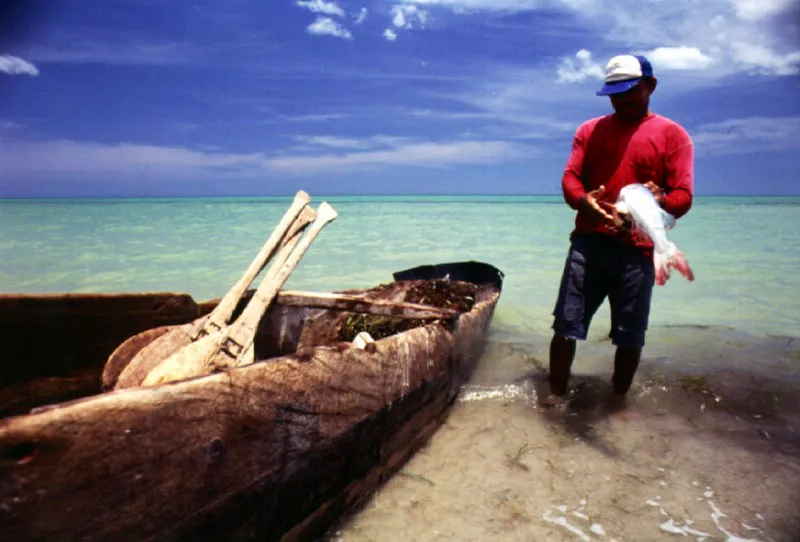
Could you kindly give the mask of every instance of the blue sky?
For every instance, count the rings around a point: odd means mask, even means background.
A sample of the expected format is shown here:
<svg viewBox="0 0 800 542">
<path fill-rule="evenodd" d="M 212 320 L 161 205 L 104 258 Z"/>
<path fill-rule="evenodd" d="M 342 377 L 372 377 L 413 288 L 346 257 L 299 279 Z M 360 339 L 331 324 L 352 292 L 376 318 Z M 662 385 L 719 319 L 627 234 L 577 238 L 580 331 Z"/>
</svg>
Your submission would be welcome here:
<svg viewBox="0 0 800 542">
<path fill-rule="evenodd" d="M 696 146 L 696 190 L 698 194 L 800 194 L 800 8 L 797 0 L 307 0 L 243 0 L 184 2 L 161 0 L 64 0 L 38 3 L 15 1 L 0 9 L 0 197 L 289 195 L 302 188 L 316 195 L 391 193 L 557 193 L 574 131 L 581 121 L 610 112 L 608 99 L 594 96 L 609 57 L 630 52 L 649 55 L 660 83 L 650 108 L 685 125 Z"/>
</svg>

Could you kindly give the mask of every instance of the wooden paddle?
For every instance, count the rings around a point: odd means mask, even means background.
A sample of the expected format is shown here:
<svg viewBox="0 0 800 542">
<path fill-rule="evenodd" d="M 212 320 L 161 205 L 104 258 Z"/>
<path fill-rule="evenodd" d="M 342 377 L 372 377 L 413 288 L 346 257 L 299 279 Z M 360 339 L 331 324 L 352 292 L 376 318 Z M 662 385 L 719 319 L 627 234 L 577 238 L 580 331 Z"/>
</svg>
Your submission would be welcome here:
<svg viewBox="0 0 800 542">
<path fill-rule="evenodd" d="M 143 386 L 151 386 L 169 382 L 207 375 L 220 370 L 252 363 L 254 359 L 254 351 L 253 344 L 258 323 L 266 310 L 272 302 L 315 238 L 327 224 L 336 219 L 339 214 L 324 201 L 317 210 L 317 217 L 307 233 L 302 238 L 298 236 L 283 247 L 242 314 L 230 326 L 195 341 L 169 357 L 149 373 L 142 383 Z"/>
<path fill-rule="evenodd" d="M 107 361 L 103 376 L 103 385 L 107 389 L 113 386 L 116 389 L 138 386 L 148 373 L 161 362 L 182 348 L 204 336 L 224 328 L 228 323 L 241 297 L 275 252 L 281 242 L 286 243 L 316 218 L 316 213 L 308 207 L 309 195 L 302 191 L 297 194 L 293 203 L 245 273 L 211 313 L 188 324 L 172 327 L 163 332 L 148 330 L 130 338 L 117 347 Z M 115 378 L 114 370 L 119 376 Z M 146 346 L 141 346 L 145 340 Z"/>
<path fill-rule="evenodd" d="M 298 191 L 291 205 L 256 257 L 251 263 L 245 273 L 228 293 L 223 298 L 220 303 L 208 316 L 206 320 L 195 324 L 194 335 L 195 339 L 214 331 L 221 329 L 227 325 L 241 297 L 270 260 L 280 248 L 283 241 L 290 239 L 293 235 L 287 235 L 292 228 L 296 228 L 295 233 L 303 228 L 317 217 L 310 209 L 305 215 L 300 214 L 306 210 L 311 197 L 304 191 Z M 302 215 L 302 225 L 298 225 L 296 219 Z"/>
<path fill-rule="evenodd" d="M 107 391 L 115 388 L 121 374 L 138 352 L 165 334 L 179 327 L 179 325 L 167 325 L 148 329 L 130 337 L 118 346 L 108 358 L 103 368 L 102 381 L 102 390 Z M 150 369 L 141 374 L 129 374 L 126 378 L 126 385 L 120 387 L 129 387 L 138 385 Z M 131 383 L 131 381 L 138 379 L 137 383 Z M 187 329 L 186 336 L 190 333 Z"/>
</svg>

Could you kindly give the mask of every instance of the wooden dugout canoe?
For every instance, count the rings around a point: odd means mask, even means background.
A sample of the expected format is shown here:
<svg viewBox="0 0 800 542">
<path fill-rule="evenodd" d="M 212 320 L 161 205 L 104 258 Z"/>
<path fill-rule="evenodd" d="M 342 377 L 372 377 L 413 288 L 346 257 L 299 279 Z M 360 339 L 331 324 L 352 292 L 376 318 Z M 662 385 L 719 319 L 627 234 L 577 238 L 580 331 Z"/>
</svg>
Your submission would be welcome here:
<svg viewBox="0 0 800 542">
<path fill-rule="evenodd" d="M 0 540 L 309 540 L 321 534 L 398 469 L 435 432 L 479 358 L 502 284 L 502 272 L 479 261 L 421 267 L 394 274 L 395 283 L 359 293 L 389 292 L 399 301 L 411 284 L 445 277 L 474 284 L 474 306 L 453 320 L 435 321 L 376 341 L 374 348 L 362 350 L 325 335 L 348 313 L 280 302 L 273 304 L 260 323 L 256 346 L 256 364 L 205 377 L 153 387 L 101 393 L 100 382 L 103 365 L 110 352 L 129 336 L 152 327 L 184 323 L 211 309 L 212 304 L 197 305 L 184 294 L 122 294 L 118 295 L 0 296 L 0 338 L 4 346 L 0 360 L 0 405 L 7 417 L 0 419 Z"/>
</svg>

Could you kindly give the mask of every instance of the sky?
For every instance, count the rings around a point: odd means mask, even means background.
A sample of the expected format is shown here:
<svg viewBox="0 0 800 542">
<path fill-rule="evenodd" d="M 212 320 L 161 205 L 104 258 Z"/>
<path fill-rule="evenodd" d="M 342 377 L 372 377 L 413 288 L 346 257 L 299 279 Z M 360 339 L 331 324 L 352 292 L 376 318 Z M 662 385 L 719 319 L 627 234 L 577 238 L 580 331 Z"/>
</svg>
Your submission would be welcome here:
<svg viewBox="0 0 800 542">
<path fill-rule="evenodd" d="M 357 194 L 557 194 L 576 128 L 582 121 L 612 112 L 608 98 L 596 97 L 608 59 L 619 54 L 644 54 L 650 59 L 659 82 L 650 109 L 684 125 L 695 143 L 695 188 L 698 195 L 800 195 L 800 2 L 792 0 L 233 0 L 222 1 L 112 0 L 9 1 L 0 6 L 0 198 L 51 197 L 287 196 L 302 188 L 314 195 Z"/>
</svg>

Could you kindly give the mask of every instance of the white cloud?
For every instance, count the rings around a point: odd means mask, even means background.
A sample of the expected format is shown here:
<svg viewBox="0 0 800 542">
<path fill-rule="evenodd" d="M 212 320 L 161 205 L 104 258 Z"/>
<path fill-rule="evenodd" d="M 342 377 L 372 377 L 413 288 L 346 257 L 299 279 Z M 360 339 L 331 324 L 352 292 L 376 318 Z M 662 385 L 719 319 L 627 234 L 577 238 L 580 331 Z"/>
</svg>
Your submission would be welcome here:
<svg viewBox="0 0 800 542">
<path fill-rule="evenodd" d="M 17 130 L 25 127 L 23 125 L 13 121 L 4 120 L 0 119 L 0 130 Z"/>
<path fill-rule="evenodd" d="M 736 42 L 731 44 L 734 59 L 740 64 L 749 70 L 758 73 L 777 75 L 792 75 L 800 73 L 800 51 L 796 51 L 781 55 L 764 46 L 753 44 L 740 42 Z"/>
<path fill-rule="evenodd" d="M 530 156 L 530 151 L 521 145 L 505 141 L 458 141 L 443 143 L 408 143 L 391 149 L 349 153 L 331 154 L 316 156 L 288 156 L 269 159 L 266 165 L 271 169 L 285 173 L 304 174 L 340 170 L 374 168 L 385 166 L 444 167 L 465 164 L 492 164 L 515 159 L 524 159 Z"/>
<path fill-rule="evenodd" d="M 703 54 L 700 50 L 695 47 L 681 46 L 676 47 L 660 47 L 643 53 L 652 64 L 654 68 L 654 71 L 662 69 L 669 70 L 697 70 L 704 69 L 710 66 L 713 62 L 712 58 Z"/>
<path fill-rule="evenodd" d="M 698 155 L 707 154 L 735 154 L 744 153 L 749 154 L 759 151 L 777 151 L 800 150 L 800 139 L 796 138 L 800 130 L 800 116 L 792 117 L 751 117 L 732 119 L 721 122 L 704 124 L 696 127 L 690 131 Z"/>
<path fill-rule="evenodd" d="M 451 97 L 470 106 L 470 109 L 488 114 L 497 122 L 523 127 L 527 130 L 532 128 L 561 136 L 566 132 L 574 132 L 575 124 L 562 122 L 555 115 L 562 115 L 564 103 L 585 103 L 587 98 L 593 96 L 595 88 L 587 89 L 585 85 L 566 85 L 559 83 L 548 65 L 538 68 L 511 66 L 496 68 L 485 74 L 471 88 Z"/>
<path fill-rule="evenodd" d="M 58 33 L 58 45 L 33 45 L 26 49 L 27 55 L 39 62 L 70 64 L 144 65 L 164 65 L 199 62 L 208 56 L 209 51 L 207 47 L 186 42 L 150 41 L 140 37 L 132 39 L 128 36 L 115 34 L 109 30 L 93 28 L 89 34 L 71 30 Z"/>
<path fill-rule="evenodd" d="M 9 55 L 0 55 L 0 72 L 12 75 L 18 75 L 23 74 L 33 76 L 39 76 L 39 71 L 36 66 L 18 57 Z"/>
<path fill-rule="evenodd" d="M 791 66 L 798 51 L 796 39 L 799 30 L 797 24 L 798 4 L 796 0 L 507 0 L 404 0 L 402 5 L 418 6 L 432 12 L 437 9 L 451 11 L 451 17 L 485 17 L 489 12 L 520 13 L 541 10 L 557 10 L 572 16 L 586 29 L 588 35 L 602 36 L 609 56 L 625 52 L 650 50 L 657 58 L 661 68 L 669 69 L 694 70 L 708 79 L 716 79 L 739 72 L 754 72 L 779 75 L 797 73 Z M 571 59 L 571 63 L 561 65 L 558 70 L 563 81 L 580 81 L 597 73 L 583 70 L 579 60 Z M 748 50 L 743 50 L 740 43 L 749 43 Z"/>
<path fill-rule="evenodd" d="M 603 58 L 626 52 L 645 51 L 659 74 L 661 70 L 693 70 L 694 84 L 699 80 L 712 81 L 739 72 L 784 75 L 797 73 L 797 56 L 800 52 L 793 37 L 798 31 L 793 15 L 798 8 L 795 0 L 582 0 L 393 0 L 388 14 L 390 26 L 382 32 L 387 41 L 396 41 L 399 31 L 427 27 L 434 11 L 441 16 L 443 23 L 465 17 L 486 17 L 488 13 L 521 13 L 543 10 L 563 12 L 585 28 L 588 36 L 595 34 L 603 37 Z M 564 58 L 555 69 L 557 81 L 577 83 L 601 77 L 603 64 L 578 55 Z M 310 33 L 352 39 L 351 32 L 329 18 L 320 18 L 308 28 Z M 344 11 L 333 1 L 319 0 L 299 0 L 297 4 L 318 13 L 343 16 Z M 362 23 L 367 14 L 367 8 L 362 8 L 352 15 L 356 25 Z"/>
<path fill-rule="evenodd" d="M 309 145 L 321 146 L 340 149 L 341 148 L 363 148 L 369 144 L 359 140 L 348 138 L 343 138 L 335 136 L 297 136 L 296 139 L 302 143 Z"/>
<path fill-rule="evenodd" d="M 368 138 L 369 143 L 376 147 L 398 147 L 413 143 L 413 139 L 408 137 L 385 135 L 376 135 Z"/>
<path fill-rule="evenodd" d="M 327 2 L 324 0 L 319 0 L 301 1 L 303 0 L 295 2 L 298 6 L 303 7 L 314 13 L 344 17 L 346 13 L 334 2 Z"/>
<path fill-rule="evenodd" d="M 439 6 L 449 8 L 458 13 L 474 13 L 481 10 L 486 11 L 528 11 L 552 4 L 552 2 L 548 3 L 538 0 L 403 0 L 407 4 L 412 4 L 430 6 L 434 7 Z"/>
<path fill-rule="evenodd" d="M 532 150 L 517 143 L 496 140 L 478 141 L 421 142 L 397 136 L 375 135 L 362 140 L 325 136 L 298 137 L 299 141 L 317 146 L 304 148 L 302 154 L 268 157 L 263 153 L 228 153 L 218 151 L 126 143 L 112 144 L 66 140 L 40 141 L 4 141 L 0 149 L 0 178 L 27 176 L 51 179 L 75 177 L 116 179 L 123 182 L 138 179 L 145 170 L 150 178 L 178 180 L 229 177 L 261 177 L 269 170 L 285 173 L 310 174 L 325 171 L 396 166 L 442 167 L 464 164 L 490 164 L 508 160 L 529 158 Z M 319 154 L 319 146 L 334 148 L 334 152 L 326 150 Z"/>
<path fill-rule="evenodd" d="M 429 119 L 433 119 L 453 121 L 474 120 L 488 120 L 496 118 L 493 114 L 486 112 L 455 112 L 443 110 L 418 109 L 409 112 L 410 115 Z"/>
<path fill-rule="evenodd" d="M 152 173 L 168 173 L 174 177 L 185 177 L 205 174 L 214 175 L 227 171 L 243 172 L 249 170 L 263 170 L 265 158 L 262 153 L 241 154 L 216 152 L 206 152 L 184 148 L 134 144 L 129 143 L 107 144 L 66 140 L 35 142 L 4 142 L 0 150 L 0 175 L 20 174 L 25 173 L 45 176 L 84 175 L 107 175 L 111 178 L 135 177 L 145 168 Z"/>
<path fill-rule="evenodd" d="M 398 4 L 393 6 L 390 11 L 392 18 L 392 23 L 395 27 L 405 29 L 412 29 L 416 23 L 422 28 L 427 24 L 428 14 L 425 10 L 418 9 L 415 5 L 405 4 Z"/>
<path fill-rule="evenodd" d="M 292 122 L 326 122 L 332 120 L 337 120 L 346 118 L 350 115 L 343 113 L 323 113 L 319 114 L 312 114 L 289 116 L 281 116 L 282 119 Z"/>
<path fill-rule="evenodd" d="M 592 61 L 591 52 L 585 49 L 581 49 L 575 54 L 575 59 L 568 57 L 564 57 L 557 69 L 558 81 L 564 83 L 582 82 L 590 77 L 599 79 L 603 79 L 605 72 L 604 68 L 599 64 Z"/>
<path fill-rule="evenodd" d="M 352 39 L 352 33 L 341 25 L 332 19 L 320 17 L 315 22 L 308 26 L 307 30 L 310 34 L 317 35 L 328 35 L 344 39 Z"/>
<path fill-rule="evenodd" d="M 732 0 L 736 14 L 740 19 L 748 21 L 758 20 L 784 12 L 792 5 L 795 0 Z"/>
<path fill-rule="evenodd" d="M 745 19 L 737 15 L 732 0 L 707 0 L 698 3 L 691 0 L 650 1 L 639 3 L 629 0 L 607 0 L 610 4 L 603 10 L 591 9 L 577 15 L 597 27 L 607 26 L 606 35 L 625 37 L 619 44 L 638 50 L 650 50 L 667 63 L 666 69 L 694 69 L 712 80 L 740 72 L 759 72 L 777 75 L 791 73 L 785 66 L 797 48 L 790 36 L 796 32 L 776 20 L 755 18 Z M 750 43 L 754 51 L 761 50 L 762 54 L 748 53 L 736 49 L 736 43 Z M 768 1 L 771 7 L 769 12 L 777 14 L 779 10 L 792 9 L 787 5 Z M 631 16 L 644 9 L 649 13 L 645 19 Z M 658 70 L 655 59 L 651 59 Z"/>
<path fill-rule="evenodd" d="M 668 4 L 660 0 L 633 0 L 625 2 L 611 2 L 605 0 L 442 0 L 403 0 L 405 4 L 448 8 L 459 14 L 471 14 L 481 11 L 512 12 L 523 12 L 544 9 L 562 8 L 577 12 L 598 11 L 604 8 L 609 9 L 624 6 L 631 8 L 644 7 L 649 17 L 652 13 L 679 11 L 687 11 L 686 16 L 693 17 L 701 6 L 695 1 L 676 0 Z M 706 0 L 702 2 L 719 10 L 732 8 L 738 17 L 744 20 L 756 20 L 782 13 L 788 10 L 795 0 Z M 642 22 L 643 17 L 633 17 L 637 21 Z M 695 7 L 693 12 L 689 7 Z M 628 13 L 638 13 L 636 10 Z"/>
</svg>

